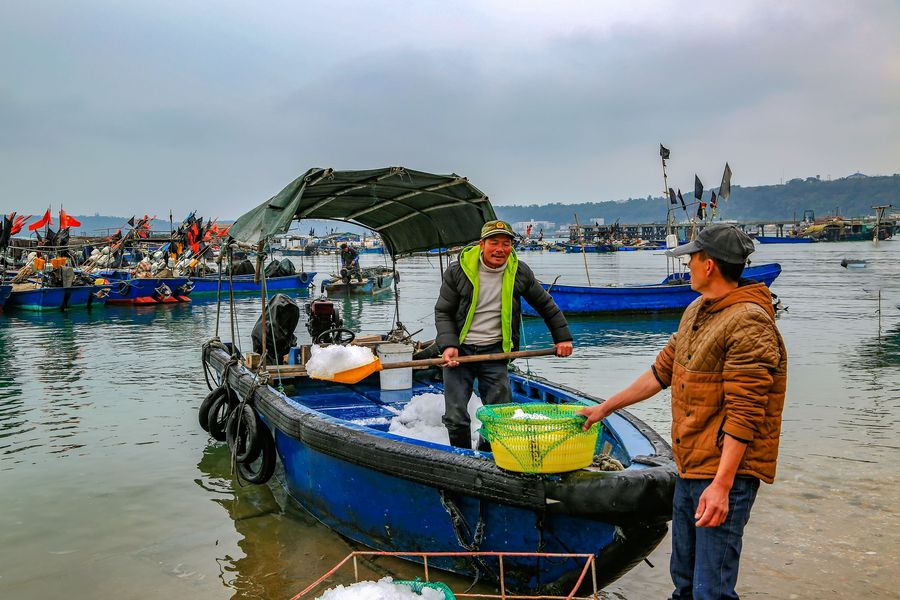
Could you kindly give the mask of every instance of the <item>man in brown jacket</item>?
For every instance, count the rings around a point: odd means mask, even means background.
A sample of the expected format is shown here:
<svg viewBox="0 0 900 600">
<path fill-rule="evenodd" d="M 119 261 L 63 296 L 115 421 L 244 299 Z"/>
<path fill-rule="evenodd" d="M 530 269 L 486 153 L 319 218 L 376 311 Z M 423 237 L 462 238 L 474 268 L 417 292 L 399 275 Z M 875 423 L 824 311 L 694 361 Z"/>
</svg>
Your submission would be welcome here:
<svg viewBox="0 0 900 600">
<path fill-rule="evenodd" d="M 696 240 L 667 252 L 668 256 L 690 256 L 691 287 L 701 294 L 685 311 L 677 329 L 650 369 L 626 388 L 600 404 L 579 411 L 587 416 L 586 428 L 619 409 L 648 398 L 667 387 L 672 389 L 672 444 L 677 473 L 673 506 L 671 574 L 675 588 L 672 599 L 707 599 L 734 598 L 743 534 L 760 481 L 774 482 L 786 382 L 787 353 L 775 323 L 771 294 L 764 284 L 740 278 L 747 258 L 754 249 L 753 241 L 733 225 L 717 224 L 706 227 Z"/>
</svg>

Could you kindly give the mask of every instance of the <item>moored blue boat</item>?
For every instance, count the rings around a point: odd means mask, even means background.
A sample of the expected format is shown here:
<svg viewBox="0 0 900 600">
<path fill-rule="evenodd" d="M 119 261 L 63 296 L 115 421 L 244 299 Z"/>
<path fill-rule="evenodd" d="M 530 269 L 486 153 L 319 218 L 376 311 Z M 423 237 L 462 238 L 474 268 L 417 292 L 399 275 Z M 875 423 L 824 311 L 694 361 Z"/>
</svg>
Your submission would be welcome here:
<svg viewBox="0 0 900 600">
<path fill-rule="evenodd" d="M 659 284 L 620 286 L 573 286 L 554 284 L 541 284 L 549 292 L 565 315 L 596 314 L 618 312 L 626 313 L 661 312 L 682 310 L 700 295 L 691 289 L 689 281 L 689 274 L 676 274 L 668 277 Z M 743 276 L 766 284 L 769 287 L 781 272 L 781 266 L 775 263 L 746 267 Z M 523 314 L 530 316 L 537 316 L 536 311 L 523 300 L 522 305 Z"/>
<path fill-rule="evenodd" d="M 312 284 L 317 272 L 303 272 L 292 275 L 266 278 L 266 287 L 269 292 L 296 290 L 307 290 Z M 221 282 L 221 293 L 227 293 L 231 287 L 235 293 L 259 293 L 261 288 L 261 282 L 255 281 L 253 275 L 234 276 L 233 279 L 223 275 Z M 219 277 L 192 277 L 193 289 L 191 296 L 215 294 L 219 291 Z"/>
<path fill-rule="evenodd" d="M 128 272 L 114 271 L 101 271 L 100 276 L 110 280 L 107 286 L 110 290 L 105 302 L 109 304 L 158 304 L 184 302 L 190 302 L 189 297 L 194 286 L 187 277 L 145 278 L 134 278 Z"/>
<path fill-rule="evenodd" d="M 321 283 L 321 290 L 331 295 L 374 295 L 390 291 L 394 282 L 394 274 L 389 268 L 375 267 L 367 267 L 360 270 L 360 277 L 348 275 L 347 276 L 333 275 Z"/>
<path fill-rule="evenodd" d="M 817 241 L 807 237 L 787 236 L 755 236 L 755 240 L 762 244 L 788 244 L 811 243 Z"/>
<path fill-rule="evenodd" d="M 63 310 L 89 307 L 103 302 L 95 295 L 106 286 L 98 285 L 85 286 L 28 288 L 14 286 L 3 307 L 22 310 L 35 311 Z"/>
<path fill-rule="evenodd" d="M 414 397 L 443 393 L 438 369 L 418 371 L 411 390 L 380 390 L 378 373 L 354 385 L 297 378 L 290 396 L 253 383 L 253 374 L 241 365 L 228 370 L 228 383 L 261 414 L 263 435 L 274 435 L 274 448 L 283 468 L 282 484 L 293 499 L 323 523 L 352 540 L 378 550 L 414 552 L 457 552 L 474 543 L 480 551 L 589 553 L 598 556 L 598 585 L 608 584 L 646 557 L 665 535 L 671 512 L 674 471 L 669 444 L 636 417 L 622 410 L 607 419 L 595 450 L 612 456 L 626 467 L 621 471 L 605 471 L 592 466 L 558 475 L 525 475 L 500 469 L 490 454 L 407 437 L 389 431 L 391 421 Z M 541 561 L 532 557 L 506 558 L 504 566 L 509 586 L 547 594 L 572 585 L 582 566 L 579 560 Z M 513 374 L 511 381 L 514 402 L 580 403 L 589 405 L 598 400 L 540 378 Z M 458 557 L 429 558 L 429 565 L 473 577 L 496 578 L 500 567 L 492 558 L 476 561 Z M 230 355 L 221 347 L 207 353 L 207 362 L 215 373 L 223 373 Z"/>
</svg>

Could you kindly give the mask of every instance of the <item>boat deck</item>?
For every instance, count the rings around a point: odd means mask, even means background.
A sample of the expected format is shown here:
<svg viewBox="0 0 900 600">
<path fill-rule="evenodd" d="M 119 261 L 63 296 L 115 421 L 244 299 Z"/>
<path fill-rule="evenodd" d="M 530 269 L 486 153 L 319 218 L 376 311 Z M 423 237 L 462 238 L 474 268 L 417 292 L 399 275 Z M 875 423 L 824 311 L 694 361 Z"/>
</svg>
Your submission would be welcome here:
<svg viewBox="0 0 900 600">
<path fill-rule="evenodd" d="M 352 385 L 319 380 L 307 380 L 302 394 L 288 395 L 288 399 L 302 408 L 314 411 L 353 427 L 363 428 L 391 436 L 396 435 L 389 430 L 392 419 L 401 413 L 408 403 L 415 397 L 425 394 L 443 395 L 443 387 L 440 381 L 423 377 L 424 373 L 415 378 L 412 389 L 402 390 L 381 390 L 377 373 L 362 382 Z M 629 420 L 615 414 L 607 418 L 602 434 L 598 439 L 597 451 L 617 459 L 627 468 L 632 466 L 631 456 L 655 453 L 647 438 Z M 572 392 L 551 387 L 511 374 L 510 381 L 513 392 L 513 403 L 535 402 L 592 404 Z M 432 445 L 450 450 L 450 446 L 397 435 L 411 443 Z M 452 449 L 456 452 L 477 452 L 468 450 Z M 642 468 L 640 464 L 634 463 L 634 467 Z"/>
</svg>

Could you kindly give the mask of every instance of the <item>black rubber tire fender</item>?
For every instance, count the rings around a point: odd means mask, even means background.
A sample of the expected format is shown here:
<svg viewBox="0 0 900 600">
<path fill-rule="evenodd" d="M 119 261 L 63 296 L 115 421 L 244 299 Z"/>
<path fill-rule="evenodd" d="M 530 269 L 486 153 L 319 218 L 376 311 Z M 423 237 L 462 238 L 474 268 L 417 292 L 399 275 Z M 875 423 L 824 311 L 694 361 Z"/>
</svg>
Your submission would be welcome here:
<svg viewBox="0 0 900 600">
<path fill-rule="evenodd" d="M 252 406 L 245 404 L 231 411 L 226 427 L 226 441 L 237 463 L 251 463 L 259 456 L 261 448 L 259 437 L 259 428 L 261 424 L 258 416 Z"/>
<path fill-rule="evenodd" d="M 200 406 L 198 418 L 200 425 L 204 431 L 208 432 L 209 428 L 208 419 L 211 408 L 215 401 L 226 394 L 226 390 L 225 386 L 221 386 L 214 389 L 206 395 Z"/>
<path fill-rule="evenodd" d="M 228 394 L 225 394 L 214 402 L 209 410 L 207 422 L 208 424 L 208 431 L 211 437 L 218 441 L 226 441 L 226 435 L 225 431 L 228 419 L 233 408 L 232 404 L 229 401 Z"/>
<path fill-rule="evenodd" d="M 269 430 L 264 424 L 260 422 L 258 430 L 258 437 L 260 441 L 260 455 L 257 460 L 251 463 L 237 463 L 239 475 L 247 482 L 259 485 L 265 484 L 271 478 L 274 473 L 276 462 L 276 450 L 274 440 Z M 259 467 L 254 472 L 254 466 L 257 462 Z"/>
</svg>

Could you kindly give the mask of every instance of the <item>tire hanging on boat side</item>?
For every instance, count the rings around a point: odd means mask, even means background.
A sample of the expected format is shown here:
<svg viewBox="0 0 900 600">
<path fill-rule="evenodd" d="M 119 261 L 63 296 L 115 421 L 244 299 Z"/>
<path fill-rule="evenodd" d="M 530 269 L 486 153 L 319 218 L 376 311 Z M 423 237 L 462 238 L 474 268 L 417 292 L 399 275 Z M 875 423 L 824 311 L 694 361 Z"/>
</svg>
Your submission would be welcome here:
<svg viewBox="0 0 900 600">
<path fill-rule="evenodd" d="M 218 441 L 226 441 L 226 435 L 225 430 L 227 425 L 228 419 L 233 407 L 229 401 L 229 394 L 226 393 L 217 399 L 210 408 L 207 421 L 209 435 Z"/>
<path fill-rule="evenodd" d="M 251 463 L 244 463 L 238 462 L 237 466 L 240 477 L 250 483 L 261 485 L 266 483 L 272 476 L 274 472 L 276 464 L 276 452 L 275 443 L 271 433 L 267 426 L 259 421 L 258 436 L 260 443 L 260 455 L 257 460 Z M 257 465 L 256 470 L 254 470 L 254 465 Z"/>
<path fill-rule="evenodd" d="M 226 426 L 226 441 L 237 463 L 252 463 L 260 454 L 261 446 L 259 433 L 264 426 L 261 422 L 255 410 L 248 404 L 243 404 L 231 411 Z"/>
<path fill-rule="evenodd" d="M 204 431 L 209 432 L 209 424 L 208 420 L 211 408 L 215 401 L 226 394 L 226 390 L 224 384 L 214 389 L 206 395 L 200 406 L 198 418 L 201 426 Z"/>
</svg>

